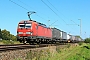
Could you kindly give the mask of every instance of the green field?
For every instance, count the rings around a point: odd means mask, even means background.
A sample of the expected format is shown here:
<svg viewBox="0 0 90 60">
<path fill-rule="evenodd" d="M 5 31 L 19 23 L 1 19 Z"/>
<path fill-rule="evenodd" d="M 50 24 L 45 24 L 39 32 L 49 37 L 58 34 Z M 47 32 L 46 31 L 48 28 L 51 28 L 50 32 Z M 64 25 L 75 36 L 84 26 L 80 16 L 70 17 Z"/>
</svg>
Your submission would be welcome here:
<svg viewBox="0 0 90 60">
<path fill-rule="evenodd" d="M 61 48 L 57 47 L 56 52 L 53 53 L 49 51 L 47 51 L 46 56 L 44 51 L 44 54 L 41 52 L 40 51 L 38 55 L 37 53 L 35 54 L 36 56 L 31 59 L 29 58 L 26 59 L 29 60 L 27 59 L 34 60 L 90 60 L 90 44 L 86 43 L 88 44 L 84 43 L 82 44 L 72 45 L 68 44 L 65 48 L 59 49 Z M 28 58 L 29 57 L 33 54 L 29 53 L 31 54 L 27 54 Z"/>
<path fill-rule="evenodd" d="M 68 47 L 70 48 L 61 49 L 61 52 L 57 54 L 56 55 L 53 59 L 54 60 L 56 56 L 56 60 L 90 60 L 90 44 L 82 44 L 84 45 L 79 46 L 81 45 L 73 46 Z"/>
</svg>

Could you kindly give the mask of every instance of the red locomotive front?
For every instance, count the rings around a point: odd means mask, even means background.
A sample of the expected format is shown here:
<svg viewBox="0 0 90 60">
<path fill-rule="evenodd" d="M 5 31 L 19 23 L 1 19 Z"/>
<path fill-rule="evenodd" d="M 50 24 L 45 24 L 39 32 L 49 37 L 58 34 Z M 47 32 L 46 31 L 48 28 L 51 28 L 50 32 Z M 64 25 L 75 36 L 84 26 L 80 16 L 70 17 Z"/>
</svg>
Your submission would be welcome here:
<svg viewBox="0 0 90 60">
<path fill-rule="evenodd" d="M 19 40 L 19 41 L 24 43 L 28 42 L 28 39 L 31 39 L 33 35 L 37 34 L 34 32 L 33 31 L 32 27 L 33 29 L 33 21 L 22 21 L 20 22 L 19 22 L 17 30 L 17 40 Z"/>
<path fill-rule="evenodd" d="M 46 27 L 46 25 L 44 24 L 42 24 L 38 22 L 32 20 L 29 20 L 25 21 L 20 21 L 18 25 L 17 32 L 17 40 L 24 43 L 39 43 L 47 41 L 45 42 L 49 41 L 48 42 L 51 40 L 52 36 L 52 32 L 50 28 Z"/>
</svg>

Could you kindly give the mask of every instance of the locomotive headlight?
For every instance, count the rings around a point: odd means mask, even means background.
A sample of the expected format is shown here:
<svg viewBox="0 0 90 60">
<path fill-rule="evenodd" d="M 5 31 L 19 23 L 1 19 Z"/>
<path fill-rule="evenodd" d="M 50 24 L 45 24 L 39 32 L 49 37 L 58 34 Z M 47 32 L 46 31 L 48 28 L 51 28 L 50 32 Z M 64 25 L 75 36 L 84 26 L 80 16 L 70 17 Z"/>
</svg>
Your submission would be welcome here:
<svg viewBox="0 0 90 60">
<path fill-rule="evenodd" d="M 31 34 L 32 36 L 32 31 Z"/>
<path fill-rule="evenodd" d="M 18 34 L 23 34 L 23 32 L 18 32 Z"/>
<path fill-rule="evenodd" d="M 26 34 L 31 34 L 31 32 L 26 32 Z"/>
</svg>

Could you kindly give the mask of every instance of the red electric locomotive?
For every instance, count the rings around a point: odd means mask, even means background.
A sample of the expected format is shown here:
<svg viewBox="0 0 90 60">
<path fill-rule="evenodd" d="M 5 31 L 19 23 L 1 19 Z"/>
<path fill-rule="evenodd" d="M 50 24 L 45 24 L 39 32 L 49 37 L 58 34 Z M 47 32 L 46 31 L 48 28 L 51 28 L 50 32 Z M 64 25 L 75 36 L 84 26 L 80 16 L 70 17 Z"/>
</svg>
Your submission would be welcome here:
<svg viewBox="0 0 90 60">
<path fill-rule="evenodd" d="M 46 43 L 51 41 L 52 39 L 52 30 L 50 28 L 46 27 L 46 25 L 32 20 L 26 20 L 28 21 L 24 20 L 22 21 L 20 21 L 17 28 L 17 40 L 26 44 L 27 43 L 40 43 L 45 42 L 43 43 L 47 42 Z"/>
</svg>

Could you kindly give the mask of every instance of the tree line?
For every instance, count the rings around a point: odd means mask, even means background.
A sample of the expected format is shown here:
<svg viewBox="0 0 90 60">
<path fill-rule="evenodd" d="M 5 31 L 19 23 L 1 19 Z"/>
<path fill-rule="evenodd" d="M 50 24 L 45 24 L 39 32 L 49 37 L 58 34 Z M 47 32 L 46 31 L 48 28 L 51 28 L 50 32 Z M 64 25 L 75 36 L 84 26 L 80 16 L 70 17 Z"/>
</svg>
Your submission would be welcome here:
<svg viewBox="0 0 90 60">
<path fill-rule="evenodd" d="M 5 30 L 7 29 L 1 30 L 0 28 L 0 39 L 5 40 L 16 40 L 16 36 L 15 36 L 12 34 L 10 34 L 10 31 Z"/>
</svg>

